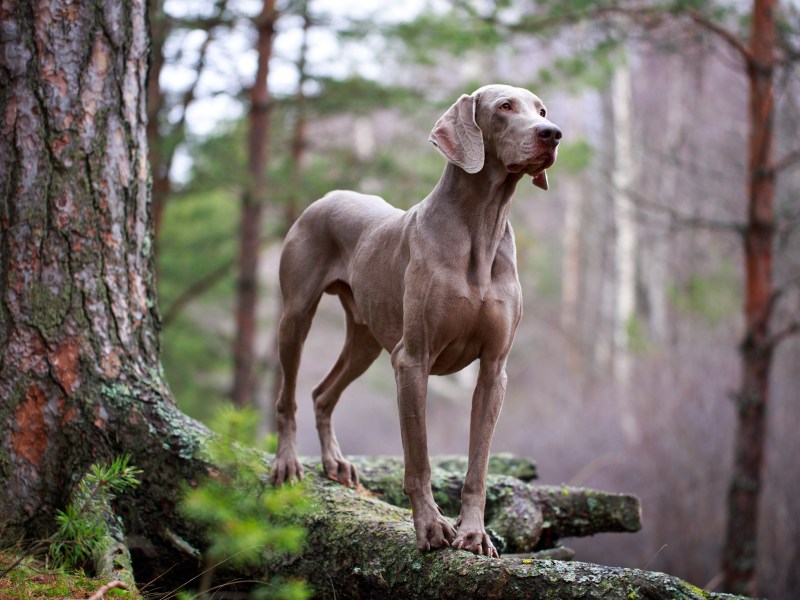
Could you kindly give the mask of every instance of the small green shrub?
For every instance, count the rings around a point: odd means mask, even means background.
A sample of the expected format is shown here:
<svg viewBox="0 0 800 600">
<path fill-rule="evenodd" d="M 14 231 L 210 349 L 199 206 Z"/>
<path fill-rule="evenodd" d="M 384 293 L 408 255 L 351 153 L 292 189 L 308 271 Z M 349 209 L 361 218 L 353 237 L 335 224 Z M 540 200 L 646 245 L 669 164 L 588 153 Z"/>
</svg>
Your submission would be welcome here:
<svg viewBox="0 0 800 600">
<path fill-rule="evenodd" d="M 106 464 L 93 464 L 86 475 L 82 478 L 72 500 L 64 511 L 58 511 L 56 518 L 58 529 L 50 538 L 49 557 L 57 567 L 77 568 L 85 566 L 92 556 L 109 537 L 109 522 L 117 518 L 110 511 L 110 506 L 116 495 L 139 485 L 140 470 L 129 465 L 130 455 L 123 455 Z"/>
<path fill-rule="evenodd" d="M 253 447 L 259 415 L 253 408 L 236 409 L 226 404 L 218 409 L 209 426 L 218 434 L 210 441 L 207 449 L 211 463 L 219 469 L 199 482 L 196 487 L 187 487 L 181 509 L 184 515 L 205 528 L 208 545 L 205 554 L 209 572 L 222 565 L 236 567 L 257 566 L 275 555 L 297 553 L 302 549 L 305 537 L 303 528 L 291 523 L 292 518 L 308 509 L 303 487 L 299 485 L 274 488 L 268 483 L 269 465 L 263 461 L 263 453 Z M 258 590 L 260 597 L 303 598 L 308 596 L 307 589 L 303 583 L 272 581 Z"/>
</svg>

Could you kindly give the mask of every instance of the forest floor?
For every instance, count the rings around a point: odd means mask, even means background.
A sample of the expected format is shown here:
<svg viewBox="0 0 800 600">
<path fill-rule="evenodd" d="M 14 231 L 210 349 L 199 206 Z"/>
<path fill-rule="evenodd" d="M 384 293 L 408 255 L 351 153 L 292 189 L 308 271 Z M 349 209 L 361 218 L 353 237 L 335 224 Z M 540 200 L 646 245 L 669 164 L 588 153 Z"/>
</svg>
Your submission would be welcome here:
<svg viewBox="0 0 800 600">
<path fill-rule="evenodd" d="M 30 558 L 23 558 L 21 562 L 0 578 L 0 600 L 21 599 L 67 598 L 80 599 L 92 598 L 108 581 L 91 578 L 80 571 L 73 571 L 53 568 L 40 561 Z M 138 600 L 143 597 L 136 591 L 128 591 L 114 588 L 107 591 L 103 597 L 130 600 Z M 0 551 L 0 574 L 17 562 L 21 557 L 10 551 Z"/>
</svg>

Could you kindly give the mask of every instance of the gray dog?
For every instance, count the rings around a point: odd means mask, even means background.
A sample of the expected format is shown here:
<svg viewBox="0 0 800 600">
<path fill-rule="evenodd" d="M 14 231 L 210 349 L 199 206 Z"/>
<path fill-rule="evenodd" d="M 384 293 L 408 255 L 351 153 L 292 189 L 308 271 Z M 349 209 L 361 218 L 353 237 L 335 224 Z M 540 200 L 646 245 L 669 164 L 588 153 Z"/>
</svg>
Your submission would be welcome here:
<svg viewBox="0 0 800 600">
<path fill-rule="evenodd" d="M 332 427 L 331 414 L 343 390 L 369 367 L 383 349 L 390 352 L 396 380 L 405 468 L 404 489 L 411 502 L 418 548 L 425 550 L 449 546 L 493 557 L 499 556 L 484 529 L 485 483 L 490 445 L 503 400 L 507 381 L 505 366 L 521 314 L 522 301 L 516 266 L 514 235 L 507 218 L 512 195 L 519 180 L 527 173 L 539 188 L 548 189 L 545 170 L 555 163 L 561 131 L 547 119 L 542 100 L 525 89 L 492 84 L 460 97 L 436 123 L 429 139 L 448 161 L 434 191 L 407 212 L 392 207 L 381 198 L 349 191 L 334 191 L 310 205 L 289 231 L 283 248 L 279 274 L 284 308 L 279 326 L 279 356 L 284 379 L 277 403 L 279 444 L 270 476 L 276 485 L 303 475 L 296 451 L 295 390 L 301 351 L 322 293 L 338 294 L 346 316 L 346 341 L 335 366 L 312 393 L 324 467 L 327 476 L 346 485 L 358 485 L 356 468 L 343 457 Z M 432 496 L 425 416 L 428 376 L 457 372 L 478 358 L 481 364 L 472 402 L 467 472 L 462 492 L 462 508 L 455 528 L 443 517 Z"/>
</svg>

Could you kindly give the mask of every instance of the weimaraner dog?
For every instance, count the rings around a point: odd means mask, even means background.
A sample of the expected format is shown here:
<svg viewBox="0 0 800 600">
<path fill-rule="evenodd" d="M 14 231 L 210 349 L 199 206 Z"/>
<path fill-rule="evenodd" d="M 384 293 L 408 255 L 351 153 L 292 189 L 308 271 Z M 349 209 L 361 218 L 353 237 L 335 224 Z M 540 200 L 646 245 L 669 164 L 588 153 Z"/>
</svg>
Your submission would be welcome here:
<svg viewBox="0 0 800 600">
<path fill-rule="evenodd" d="M 513 231 L 507 219 L 512 194 L 523 175 L 532 176 L 534 185 L 547 190 L 546 170 L 555 162 L 561 131 L 546 118 L 546 109 L 539 98 L 527 90 L 503 85 L 488 85 L 458 99 L 436 123 L 429 139 L 448 161 L 434 191 L 407 212 L 392 207 L 379 197 L 348 191 L 334 191 L 309 206 L 288 233 L 283 247 L 279 272 L 283 303 L 278 340 L 283 379 L 277 403 L 278 447 L 270 476 L 275 485 L 303 477 L 296 450 L 295 390 L 301 351 L 322 293 L 338 294 L 346 316 L 346 340 L 336 364 L 312 393 L 324 467 L 327 476 L 346 485 L 358 485 L 356 468 L 343 457 L 332 427 L 332 412 L 343 390 L 370 366 L 384 348 L 389 352 L 395 373 L 405 467 L 404 490 L 411 502 L 418 549 L 426 550 L 449 546 L 492 557 L 499 556 L 484 528 L 485 484 L 490 443 L 506 390 L 506 363 L 523 307 L 517 272 Z M 455 373 L 479 358 L 479 373 L 472 401 L 467 471 L 462 492 L 462 508 L 454 529 L 435 503 L 431 490 L 426 425 L 426 396 L 428 376 Z"/>
</svg>

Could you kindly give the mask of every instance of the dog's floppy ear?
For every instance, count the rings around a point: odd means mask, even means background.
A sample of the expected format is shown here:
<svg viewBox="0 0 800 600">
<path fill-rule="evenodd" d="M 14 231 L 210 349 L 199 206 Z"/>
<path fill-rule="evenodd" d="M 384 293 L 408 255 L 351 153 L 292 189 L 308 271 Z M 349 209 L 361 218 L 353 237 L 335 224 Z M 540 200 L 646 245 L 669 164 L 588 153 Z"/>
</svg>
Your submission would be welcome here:
<svg viewBox="0 0 800 600">
<path fill-rule="evenodd" d="M 448 161 L 462 168 L 468 173 L 475 173 L 483 169 L 484 159 L 483 135 L 475 120 L 475 100 L 473 96 L 462 95 L 435 124 L 429 139 Z"/>
<path fill-rule="evenodd" d="M 548 180 L 546 172 L 544 170 L 533 178 L 533 184 L 540 188 L 544 190 L 548 190 Z"/>
</svg>

